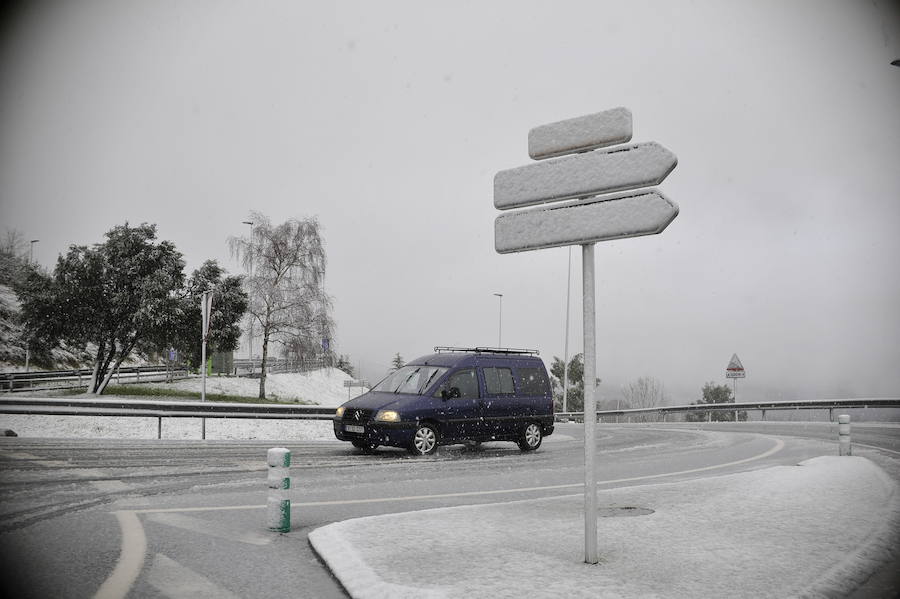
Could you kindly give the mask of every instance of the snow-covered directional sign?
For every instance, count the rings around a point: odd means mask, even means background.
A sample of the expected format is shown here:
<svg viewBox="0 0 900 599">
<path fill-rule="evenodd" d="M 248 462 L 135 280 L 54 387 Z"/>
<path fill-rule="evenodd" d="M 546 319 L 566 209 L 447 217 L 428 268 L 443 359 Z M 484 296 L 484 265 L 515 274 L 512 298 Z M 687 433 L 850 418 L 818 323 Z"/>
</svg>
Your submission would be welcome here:
<svg viewBox="0 0 900 599">
<path fill-rule="evenodd" d="M 648 142 L 599 150 L 531 164 L 498 172 L 494 179 L 494 203 L 496 208 L 503 210 L 530 206 L 543 203 L 576 198 L 657 185 L 662 182 L 677 164 L 677 158 L 672 152 L 656 142 Z"/>
<path fill-rule="evenodd" d="M 529 155 L 538 159 L 557 157 L 497 172 L 494 179 L 494 206 L 499 209 L 512 212 L 498 216 L 495 222 L 495 249 L 499 254 L 570 245 L 581 245 L 609 240 L 660 233 L 678 215 L 678 206 L 655 189 L 645 189 L 662 182 L 677 165 L 676 155 L 656 142 L 629 144 L 632 131 L 631 112 L 625 108 L 616 109 L 536 127 L 529 134 Z M 552 206 L 524 211 L 514 209 L 529 207 L 554 202 Z M 611 194 L 639 188 L 639 192 Z"/>
<path fill-rule="evenodd" d="M 741 362 L 736 353 L 732 357 L 726 369 L 726 378 L 745 378 L 745 371 Z"/>
<path fill-rule="evenodd" d="M 660 233 L 678 215 L 678 206 L 654 188 L 620 195 L 594 198 L 559 206 L 522 211 L 501 215 L 495 220 L 495 249 L 499 254 L 595 242 Z"/>
<path fill-rule="evenodd" d="M 591 150 L 611 145 L 630 141 L 632 136 L 632 117 L 630 109 L 619 107 L 598 113 L 574 118 L 536 127 L 531 130 L 528 137 L 529 156 L 537 160 Z"/>
<path fill-rule="evenodd" d="M 631 144 L 632 127 L 631 112 L 624 107 L 535 127 L 529 134 L 529 155 L 540 162 L 498 172 L 494 179 L 494 206 L 501 210 L 512 210 L 495 219 L 495 249 L 499 254 L 570 245 L 582 245 L 584 354 L 585 541 L 585 563 L 598 563 L 596 470 L 594 466 L 596 450 L 596 403 L 595 394 L 596 354 L 594 244 L 601 241 L 661 233 L 678 215 L 678 206 L 657 190 L 646 188 L 660 184 L 677 165 L 677 157 L 657 142 Z M 553 206 L 522 210 L 516 209 L 554 202 Z"/>
</svg>

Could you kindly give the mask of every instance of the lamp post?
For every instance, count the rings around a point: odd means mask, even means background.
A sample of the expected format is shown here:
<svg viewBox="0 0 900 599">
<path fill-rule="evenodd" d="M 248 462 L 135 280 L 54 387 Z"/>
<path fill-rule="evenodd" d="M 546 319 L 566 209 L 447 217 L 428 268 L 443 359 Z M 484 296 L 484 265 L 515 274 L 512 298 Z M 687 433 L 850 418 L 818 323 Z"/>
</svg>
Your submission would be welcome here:
<svg viewBox="0 0 900 599">
<path fill-rule="evenodd" d="M 25 354 L 25 372 L 28 373 L 30 368 L 30 346 L 26 341 Z M 39 242 L 38 238 L 30 241 L 29 264 L 33 264 L 33 249 L 35 243 Z"/>
<path fill-rule="evenodd" d="M 498 348 L 502 346 L 502 301 L 503 293 L 492 293 L 499 298 L 499 306 L 498 329 Z"/>
<path fill-rule="evenodd" d="M 248 343 L 248 356 L 250 360 L 250 373 L 252 374 L 254 369 L 253 366 L 252 339 L 253 341 L 253 317 L 251 313 L 249 320 Z M 254 221 L 242 221 L 242 224 L 250 225 L 250 243 L 252 244 L 253 229 Z M 252 276 L 252 257 L 248 271 L 249 276 Z"/>
</svg>

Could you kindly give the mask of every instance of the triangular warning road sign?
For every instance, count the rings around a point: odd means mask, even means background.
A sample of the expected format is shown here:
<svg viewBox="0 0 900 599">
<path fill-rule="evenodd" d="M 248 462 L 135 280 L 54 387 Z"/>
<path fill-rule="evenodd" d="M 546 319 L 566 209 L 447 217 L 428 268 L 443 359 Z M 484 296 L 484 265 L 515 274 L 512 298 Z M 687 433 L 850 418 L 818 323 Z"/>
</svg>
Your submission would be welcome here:
<svg viewBox="0 0 900 599">
<path fill-rule="evenodd" d="M 737 355 L 738 354 L 733 354 L 733 355 L 727 367 L 727 370 L 744 370 L 742 364 Z"/>
</svg>

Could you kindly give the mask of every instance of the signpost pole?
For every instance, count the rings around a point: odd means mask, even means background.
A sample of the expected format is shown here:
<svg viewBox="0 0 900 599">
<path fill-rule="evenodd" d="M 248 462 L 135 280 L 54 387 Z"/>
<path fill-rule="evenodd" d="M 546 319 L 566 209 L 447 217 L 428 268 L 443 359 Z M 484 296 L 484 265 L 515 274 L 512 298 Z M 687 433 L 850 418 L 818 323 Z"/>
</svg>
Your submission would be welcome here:
<svg viewBox="0 0 900 599">
<path fill-rule="evenodd" d="M 736 397 L 736 378 L 733 379 L 733 399 L 735 403 L 737 402 Z M 735 410 L 734 415 L 735 419 L 735 423 L 739 422 L 738 421 L 738 412 L 739 411 Z"/>
<path fill-rule="evenodd" d="M 585 562 L 589 564 L 598 564 L 597 511 L 597 495 L 595 462 L 596 444 L 595 440 L 596 412 L 595 388 L 596 374 L 595 282 L 594 253 L 594 244 L 582 244 L 583 280 L 584 381 L 584 431 L 585 467 L 584 508 L 585 524 Z"/>
</svg>

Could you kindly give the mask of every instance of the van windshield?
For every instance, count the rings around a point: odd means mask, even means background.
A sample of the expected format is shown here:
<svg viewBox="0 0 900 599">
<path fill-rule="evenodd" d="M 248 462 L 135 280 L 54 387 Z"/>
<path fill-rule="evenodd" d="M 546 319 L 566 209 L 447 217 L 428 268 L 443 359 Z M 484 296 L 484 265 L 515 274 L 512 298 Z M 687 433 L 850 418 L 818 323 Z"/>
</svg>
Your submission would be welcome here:
<svg viewBox="0 0 900 599">
<path fill-rule="evenodd" d="M 372 391 L 421 395 L 433 383 L 439 379 L 449 369 L 440 367 L 416 365 L 409 365 L 398 369 L 372 388 Z"/>
</svg>

